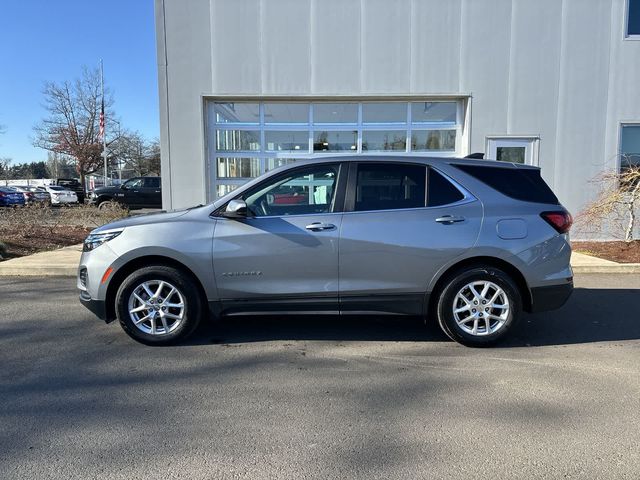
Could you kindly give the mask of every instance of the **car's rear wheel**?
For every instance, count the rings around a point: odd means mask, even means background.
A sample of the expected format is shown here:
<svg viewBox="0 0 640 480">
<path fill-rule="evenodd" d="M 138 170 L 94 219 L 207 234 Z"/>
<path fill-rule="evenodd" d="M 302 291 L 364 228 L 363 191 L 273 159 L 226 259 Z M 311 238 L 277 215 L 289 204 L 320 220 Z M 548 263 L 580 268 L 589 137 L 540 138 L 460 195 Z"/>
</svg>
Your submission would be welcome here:
<svg viewBox="0 0 640 480">
<path fill-rule="evenodd" d="M 522 309 L 522 301 L 518 287 L 509 275 L 497 268 L 481 266 L 457 273 L 448 280 L 441 292 L 437 306 L 437 316 L 440 327 L 451 339 L 468 346 L 490 346 L 502 339 L 519 319 Z"/>
<path fill-rule="evenodd" d="M 203 302 L 197 285 L 191 277 L 180 270 L 167 266 L 149 266 L 132 273 L 121 284 L 116 295 L 116 310 L 121 326 L 127 334 L 136 340 L 149 345 L 167 345 L 176 343 L 185 339 L 194 331 L 198 324 L 203 310 Z"/>
</svg>

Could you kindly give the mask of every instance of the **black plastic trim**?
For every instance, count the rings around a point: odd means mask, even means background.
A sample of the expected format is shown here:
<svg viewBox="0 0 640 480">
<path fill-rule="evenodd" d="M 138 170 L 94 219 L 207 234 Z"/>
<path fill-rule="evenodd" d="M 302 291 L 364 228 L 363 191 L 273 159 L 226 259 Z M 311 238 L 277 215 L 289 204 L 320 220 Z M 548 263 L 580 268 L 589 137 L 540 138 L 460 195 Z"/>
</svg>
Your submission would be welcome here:
<svg viewBox="0 0 640 480">
<path fill-rule="evenodd" d="M 423 315 L 425 302 L 425 293 L 413 293 L 409 294 L 389 294 L 340 296 L 340 312 L 343 314 L 358 313 L 383 313 L 405 315 Z"/>
<path fill-rule="evenodd" d="M 573 292 L 573 283 L 571 280 L 569 283 L 549 286 L 531 288 L 532 303 L 531 312 L 534 313 L 558 309 L 564 305 Z"/>
<path fill-rule="evenodd" d="M 114 319 L 107 319 L 106 309 L 106 305 L 105 301 L 92 299 L 90 297 L 85 291 L 81 291 L 79 298 L 82 305 L 84 306 L 100 319 L 108 323 Z"/>
<path fill-rule="evenodd" d="M 423 293 L 411 293 L 407 294 L 349 295 L 338 298 L 334 296 L 316 296 L 272 297 L 245 299 L 224 299 L 220 301 L 209 301 L 209 309 L 214 317 L 236 315 L 267 314 L 301 314 L 310 313 L 327 314 L 387 314 L 420 316 L 425 314 L 425 307 L 428 303 L 428 296 Z"/>
</svg>

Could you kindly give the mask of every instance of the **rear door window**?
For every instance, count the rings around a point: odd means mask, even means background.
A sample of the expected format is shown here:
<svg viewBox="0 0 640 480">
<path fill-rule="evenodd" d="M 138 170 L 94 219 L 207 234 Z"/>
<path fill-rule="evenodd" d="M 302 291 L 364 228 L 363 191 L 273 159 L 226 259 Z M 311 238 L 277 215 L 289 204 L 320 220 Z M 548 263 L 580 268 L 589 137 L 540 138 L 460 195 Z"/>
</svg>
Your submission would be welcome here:
<svg viewBox="0 0 640 480">
<path fill-rule="evenodd" d="M 158 177 L 150 177 L 144 179 L 144 188 L 152 188 L 156 189 L 160 188 L 160 178 Z"/>
<path fill-rule="evenodd" d="M 401 164 L 395 163 L 386 164 L 370 163 L 358 164 L 358 171 L 356 185 L 355 211 L 388 210 L 425 207 L 426 166 L 422 165 Z"/>
</svg>

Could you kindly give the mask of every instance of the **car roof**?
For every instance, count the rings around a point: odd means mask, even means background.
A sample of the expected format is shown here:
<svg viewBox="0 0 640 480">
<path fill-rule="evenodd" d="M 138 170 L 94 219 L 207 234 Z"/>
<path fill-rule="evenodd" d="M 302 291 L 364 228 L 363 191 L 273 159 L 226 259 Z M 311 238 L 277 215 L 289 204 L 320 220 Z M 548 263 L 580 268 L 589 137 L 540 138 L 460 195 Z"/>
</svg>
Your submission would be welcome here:
<svg viewBox="0 0 640 480">
<path fill-rule="evenodd" d="M 303 159 L 299 160 L 294 163 L 287 164 L 274 170 L 284 171 L 288 168 L 302 165 L 311 164 L 341 162 L 369 162 L 392 163 L 427 163 L 436 165 L 440 163 L 458 165 L 466 165 L 483 166 L 495 168 L 513 168 L 532 169 L 536 170 L 540 167 L 486 159 L 480 159 L 452 157 L 443 157 L 396 155 L 371 155 L 364 154 L 358 155 L 329 156 L 320 158 L 316 157 L 312 159 Z"/>
</svg>

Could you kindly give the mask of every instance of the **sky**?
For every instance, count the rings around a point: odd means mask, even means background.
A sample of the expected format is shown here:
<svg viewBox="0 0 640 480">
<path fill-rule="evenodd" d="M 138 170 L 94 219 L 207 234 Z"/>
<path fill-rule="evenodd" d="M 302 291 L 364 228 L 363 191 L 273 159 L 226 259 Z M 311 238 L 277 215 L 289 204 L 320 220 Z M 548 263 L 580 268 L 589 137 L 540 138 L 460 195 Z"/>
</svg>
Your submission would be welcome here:
<svg viewBox="0 0 640 480">
<path fill-rule="evenodd" d="M 32 146 L 33 128 L 44 116 L 42 89 L 45 81 L 73 80 L 81 75 L 83 65 L 97 67 L 101 58 L 104 63 L 105 84 L 110 88 L 115 101 L 113 108 L 123 127 L 139 132 L 150 140 L 159 136 L 158 89 L 153 0 L 0 0 L 0 125 L 4 126 L 5 133 L 0 136 L 0 157 L 10 157 L 16 163 L 46 160 L 47 151 Z"/>
</svg>

